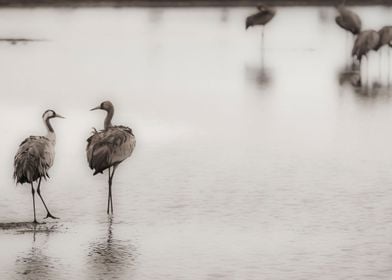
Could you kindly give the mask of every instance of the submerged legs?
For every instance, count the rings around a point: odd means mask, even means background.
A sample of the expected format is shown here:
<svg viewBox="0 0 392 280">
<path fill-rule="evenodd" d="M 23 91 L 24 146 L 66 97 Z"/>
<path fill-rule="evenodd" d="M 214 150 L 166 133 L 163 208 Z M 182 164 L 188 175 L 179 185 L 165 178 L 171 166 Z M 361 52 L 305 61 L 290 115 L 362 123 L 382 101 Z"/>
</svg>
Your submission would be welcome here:
<svg viewBox="0 0 392 280">
<path fill-rule="evenodd" d="M 46 205 L 43 198 L 40 193 L 40 189 L 41 181 L 42 178 L 40 178 L 38 183 L 37 192 L 47 212 L 47 217 L 46 215 L 45 219 L 50 217 L 50 218 L 54 219 L 58 219 L 58 218 L 52 215 Z"/>
</svg>

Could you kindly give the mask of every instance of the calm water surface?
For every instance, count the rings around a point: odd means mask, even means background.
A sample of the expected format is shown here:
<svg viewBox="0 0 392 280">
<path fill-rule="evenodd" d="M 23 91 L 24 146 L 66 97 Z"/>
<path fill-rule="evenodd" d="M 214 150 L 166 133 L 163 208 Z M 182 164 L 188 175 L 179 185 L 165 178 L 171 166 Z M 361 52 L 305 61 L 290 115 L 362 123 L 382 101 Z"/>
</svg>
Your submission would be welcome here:
<svg viewBox="0 0 392 280">
<path fill-rule="evenodd" d="M 254 9 L 136 9 L 92 8 L 88 9 L 5 9 L 0 11 L 0 38 L 18 37 L 43 40 L 24 44 L 0 43 L 1 117 L 2 144 L 0 148 L 0 220 L 7 229 L 0 230 L 0 270 L 2 279 L 325 279 L 392 279 L 392 96 L 387 84 L 387 62 L 384 57 L 380 67 L 377 54 L 370 61 L 370 89 L 356 89 L 347 83 L 340 85 L 339 80 L 349 51 L 344 32 L 335 26 L 333 9 L 299 8 L 282 8 L 265 30 L 264 55 L 261 51 L 261 33 L 258 27 L 245 32 L 244 18 Z M 51 179 L 43 184 L 43 193 L 53 214 L 62 218 L 34 228 L 24 223 L 32 220 L 31 192 L 28 186 L 15 186 L 12 177 L 12 162 L 19 143 L 27 136 L 45 134 L 41 116 L 48 107 L 67 117 L 53 121 L 57 134 L 56 161 L 50 172 Z M 87 111 L 107 99 L 112 99 L 116 109 L 114 123 L 132 126 L 137 138 L 137 147 L 133 156 L 119 167 L 114 182 L 114 218 L 106 216 L 107 174 L 93 177 L 85 158 L 85 141 L 93 127 L 102 128 L 104 113 Z M 375 7 L 355 9 L 363 19 L 365 28 L 378 28 L 391 22 L 392 9 Z M 37 202 L 39 221 L 46 215 L 42 205 Z"/>
</svg>

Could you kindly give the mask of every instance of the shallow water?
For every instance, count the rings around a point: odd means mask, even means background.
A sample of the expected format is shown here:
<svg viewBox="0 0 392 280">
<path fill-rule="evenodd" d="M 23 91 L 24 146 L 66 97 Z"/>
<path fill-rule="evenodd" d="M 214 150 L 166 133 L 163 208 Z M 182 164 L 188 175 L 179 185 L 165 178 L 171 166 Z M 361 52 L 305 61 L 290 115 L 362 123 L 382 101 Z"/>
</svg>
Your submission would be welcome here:
<svg viewBox="0 0 392 280">
<path fill-rule="evenodd" d="M 367 279 L 390 279 L 392 274 L 392 168 L 391 91 L 388 87 L 386 50 L 379 77 L 377 54 L 370 58 L 370 84 L 355 89 L 344 72 L 349 51 L 345 44 L 345 33 L 335 26 L 333 9 L 303 8 L 280 8 L 277 15 L 265 30 L 265 49 L 262 55 L 260 28 L 254 28 L 245 32 L 244 19 L 254 9 L 136 9 L 91 8 L 87 9 L 6 9 L 0 11 L 0 38 L 25 38 L 38 41 L 0 43 L 0 66 L 2 101 L 0 128 L 3 133 L 0 155 L 1 198 L 0 203 L 0 271 L 3 279 Z M 51 179 L 43 183 L 43 194 L 53 214 L 62 218 L 36 227 L 29 223 L 32 219 L 31 193 L 28 186 L 16 186 L 12 180 L 12 162 L 19 143 L 27 136 L 45 134 L 40 117 L 46 108 L 51 108 L 68 118 L 53 121 L 57 134 L 56 161 L 50 172 Z M 136 134 L 137 146 L 132 158 L 121 164 L 114 179 L 114 218 L 106 216 L 107 174 L 93 177 L 85 158 L 85 141 L 93 127 L 102 128 L 104 113 L 87 111 L 107 99 L 112 99 L 116 109 L 114 123 L 131 126 Z M 365 28 L 377 28 L 390 23 L 392 10 L 379 7 L 355 9 L 363 19 Z M 37 201 L 39 221 L 46 215 L 42 205 Z"/>
</svg>

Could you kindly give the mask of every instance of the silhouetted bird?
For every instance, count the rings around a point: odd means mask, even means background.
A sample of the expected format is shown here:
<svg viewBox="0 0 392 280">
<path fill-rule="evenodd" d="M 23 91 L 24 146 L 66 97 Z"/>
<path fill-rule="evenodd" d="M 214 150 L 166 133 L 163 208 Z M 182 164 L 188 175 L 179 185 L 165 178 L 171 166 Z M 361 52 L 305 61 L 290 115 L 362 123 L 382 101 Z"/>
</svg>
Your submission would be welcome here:
<svg viewBox="0 0 392 280">
<path fill-rule="evenodd" d="M 387 60 L 388 66 L 388 86 L 390 82 L 389 80 L 390 78 L 390 54 L 392 46 L 392 26 L 385 26 L 379 30 L 380 38 L 380 48 L 386 45 L 387 47 L 388 45 L 388 62 Z M 380 66 L 381 64 L 381 56 L 382 54 L 380 49 L 380 51 Z"/>
<path fill-rule="evenodd" d="M 384 46 L 385 45 L 389 45 L 389 47 L 392 47 L 392 26 L 385 26 L 379 30 L 380 38 L 380 47 Z"/>
<path fill-rule="evenodd" d="M 347 32 L 346 33 L 345 48 L 348 53 L 348 39 L 350 32 L 354 36 L 358 34 L 361 30 L 362 23 L 361 22 L 360 18 L 357 14 L 352 11 L 348 9 L 342 4 L 337 7 L 337 10 L 339 14 L 335 19 L 336 23 L 343 29 Z M 349 63 L 348 60 L 348 56 L 349 58 L 348 54 L 346 60 L 347 68 Z"/>
<path fill-rule="evenodd" d="M 275 8 L 264 6 L 266 5 L 260 5 L 256 8 L 258 8 L 259 12 L 250 16 L 249 15 L 246 19 L 246 29 L 253 26 L 258 25 L 264 26 L 275 16 L 276 12 Z"/>
<path fill-rule="evenodd" d="M 337 8 L 339 14 L 335 19 L 336 23 L 342 28 L 347 31 L 353 34 L 353 35 L 357 35 L 361 30 L 362 25 L 360 17 L 357 14 L 343 6 L 344 5 L 339 5 Z"/>
<path fill-rule="evenodd" d="M 361 62 L 363 56 L 365 56 L 366 57 L 368 53 L 372 50 L 377 51 L 380 47 L 380 35 L 377 31 L 373 30 L 366 30 L 359 33 L 355 41 L 354 46 L 352 50 L 352 56 L 356 58 Z"/>
<path fill-rule="evenodd" d="M 380 36 L 378 32 L 374 30 L 366 30 L 359 33 L 355 41 L 354 46 L 352 50 L 352 56 L 358 60 L 361 66 L 362 58 L 365 57 L 367 58 L 369 52 L 373 50 L 376 51 L 380 48 Z M 367 66 L 366 75 L 368 81 L 369 63 L 369 59 L 367 59 Z"/>
<path fill-rule="evenodd" d="M 88 144 L 86 149 L 87 153 L 87 158 L 90 168 L 94 170 L 94 175 L 101 173 L 108 168 L 108 173 L 109 177 L 108 182 L 109 188 L 108 197 L 107 212 L 109 215 L 109 207 L 113 214 L 112 189 L 112 181 L 115 171 L 119 164 L 127 158 L 130 157 L 135 147 L 136 141 L 132 129 L 124 126 L 113 126 L 111 122 L 114 112 L 113 104 L 109 101 L 105 101 L 98 106 L 90 110 L 95 110 L 100 109 L 106 111 L 107 113 L 104 123 L 104 129 L 98 132 L 95 129 L 92 136 L 87 139 Z"/>
<path fill-rule="evenodd" d="M 275 8 L 269 7 L 265 5 L 262 4 L 257 6 L 257 8 L 259 12 L 250 16 L 249 15 L 246 19 L 246 29 L 253 26 L 260 25 L 262 26 L 262 32 L 261 45 L 262 53 L 261 60 L 262 68 L 264 68 L 264 26 L 275 16 L 276 12 Z"/>
<path fill-rule="evenodd" d="M 48 132 L 46 136 L 31 136 L 23 141 L 20 145 L 14 160 L 14 178 L 18 184 L 30 183 L 31 187 L 33 201 L 34 219 L 34 223 L 37 223 L 35 207 L 35 192 L 33 184 L 36 180 L 40 180 L 38 182 L 37 192 L 47 212 L 46 218 L 52 218 L 57 219 L 50 212 L 43 199 L 40 192 L 40 187 L 42 178 L 46 179 L 49 178 L 48 171 L 53 164 L 55 153 L 56 136 L 52 126 L 51 127 L 50 119 L 55 118 L 64 118 L 52 110 L 46 110 L 43 115 L 43 119 Z"/>
</svg>

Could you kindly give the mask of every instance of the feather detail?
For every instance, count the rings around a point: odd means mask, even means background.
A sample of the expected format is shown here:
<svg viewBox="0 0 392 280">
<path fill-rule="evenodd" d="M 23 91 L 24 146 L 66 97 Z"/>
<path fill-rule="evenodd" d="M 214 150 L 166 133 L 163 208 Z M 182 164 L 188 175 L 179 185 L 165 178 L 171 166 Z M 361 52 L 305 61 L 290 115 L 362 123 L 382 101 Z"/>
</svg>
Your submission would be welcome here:
<svg viewBox="0 0 392 280">
<path fill-rule="evenodd" d="M 14 174 L 13 176 L 17 183 L 31 183 L 41 177 L 45 179 L 49 178 L 48 171 L 53 164 L 54 158 L 54 145 L 48 138 L 40 136 L 30 136 L 23 141 L 20 145 L 16 155 L 14 159 Z"/>
<path fill-rule="evenodd" d="M 121 162 L 131 156 L 136 144 L 135 138 L 131 129 L 124 126 L 112 126 L 105 130 L 98 131 L 94 130 L 92 135 L 87 139 L 88 144 L 86 150 L 89 167 L 94 170 L 94 175 L 101 173 L 106 169 Z"/>
</svg>

